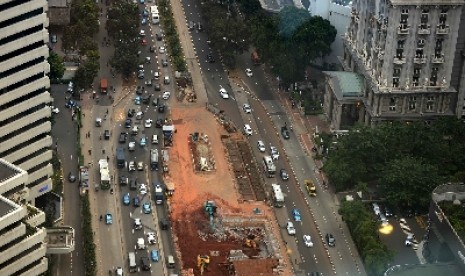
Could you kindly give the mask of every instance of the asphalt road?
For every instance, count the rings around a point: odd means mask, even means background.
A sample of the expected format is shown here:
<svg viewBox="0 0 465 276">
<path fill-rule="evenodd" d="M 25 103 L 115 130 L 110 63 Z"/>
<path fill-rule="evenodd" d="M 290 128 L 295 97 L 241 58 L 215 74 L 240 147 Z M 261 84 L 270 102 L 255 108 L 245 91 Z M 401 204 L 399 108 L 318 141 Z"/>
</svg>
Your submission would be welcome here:
<svg viewBox="0 0 465 276">
<path fill-rule="evenodd" d="M 352 256 L 353 245 L 349 242 L 340 226 L 341 222 L 336 213 L 337 208 L 333 195 L 327 192 L 319 185 L 317 198 L 309 198 L 301 186 L 304 179 L 312 179 L 315 183 L 319 184 L 314 174 L 315 166 L 312 160 L 305 155 L 298 141 L 298 137 L 291 133 L 291 140 L 283 140 L 274 127 L 278 128 L 291 121 L 281 103 L 272 92 L 263 72 L 259 67 L 253 67 L 250 60 L 250 53 L 245 53 L 237 59 L 237 69 L 242 72 L 247 68 L 252 68 L 254 77 L 249 78 L 243 73 L 242 78 L 245 83 L 240 83 L 246 91 L 252 92 L 253 97 L 247 97 L 243 90 L 234 85 L 229 85 L 227 75 L 219 62 L 209 64 L 205 59 L 207 53 L 212 52 L 217 62 L 220 58 L 209 48 L 207 34 L 194 29 L 191 33 L 206 83 L 209 102 L 217 106 L 241 128 L 244 123 L 249 123 L 254 131 L 253 135 L 249 138 L 256 155 L 257 160 L 261 160 L 262 155 L 255 146 L 258 140 L 264 141 L 268 153 L 270 143 L 278 148 L 282 156 L 276 163 L 278 169 L 283 168 L 289 171 L 293 168 L 297 182 L 293 179 L 283 183 L 279 178 L 267 179 L 266 184 L 280 183 L 285 193 L 286 199 L 285 207 L 275 210 L 279 224 L 283 226 L 282 235 L 287 244 L 291 260 L 294 264 L 295 274 L 302 275 L 308 272 L 318 271 L 328 275 L 335 271 L 339 274 L 348 275 L 359 275 L 357 264 L 361 263 Z M 183 5 L 186 16 L 186 25 L 190 21 L 203 23 L 199 14 L 200 10 L 197 1 L 183 1 Z M 302 216 L 302 223 L 296 223 L 297 235 L 289 236 L 284 228 L 287 221 L 292 219 L 291 212 L 293 208 L 297 208 Z M 327 247 L 323 237 L 327 233 L 332 233 L 336 239 L 336 247 L 332 248 Z M 306 248 L 302 241 L 303 234 L 310 234 L 314 243 L 314 248 Z M 244 115 L 239 108 L 244 103 L 251 103 L 253 110 L 253 115 Z M 232 98 L 228 100 L 222 100 L 219 94 L 220 86 L 226 88 Z M 289 159 L 290 166 L 284 157 L 284 152 Z M 252 100 L 256 97 L 259 101 Z"/>
<path fill-rule="evenodd" d="M 77 136 L 76 125 L 71 118 L 71 111 L 65 108 L 65 99 L 67 86 L 65 85 L 51 85 L 51 94 L 54 99 L 54 106 L 58 107 L 60 111 L 59 114 L 54 115 L 55 122 L 52 128 L 52 134 L 54 145 L 58 146 L 58 156 L 61 161 L 64 179 L 64 187 L 63 194 L 64 206 L 63 221 L 64 225 L 68 225 L 74 228 L 75 232 L 75 250 L 69 254 L 57 255 L 58 260 L 55 275 L 83 275 L 84 261 L 82 254 L 83 246 L 80 210 L 79 184 L 77 180 L 73 183 L 69 182 L 68 175 L 71 171 L 77 177 L 78 168 L 78 164 L 76 148 L 76 142 Z M 59 273 L 65 271 L 67 273 Z"/>
</svg>

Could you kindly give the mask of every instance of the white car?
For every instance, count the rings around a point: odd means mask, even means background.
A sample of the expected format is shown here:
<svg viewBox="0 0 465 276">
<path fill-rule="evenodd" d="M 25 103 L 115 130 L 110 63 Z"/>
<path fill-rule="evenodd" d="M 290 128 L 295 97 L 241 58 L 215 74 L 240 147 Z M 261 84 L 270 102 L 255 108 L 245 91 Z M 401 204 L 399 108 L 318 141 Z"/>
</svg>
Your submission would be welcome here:
<svg viewBox="0 0 465 276">
<path fill-rule="evenodd" d="M 270 145 L 270 149 L 272 158 L 274 160 L 278 160 L 279 158 L 279 154 L 278 149 L 274 146 Z"/>
<path fill-rule="evenodd" d="M 71 81 L 68 83 L 67 92 L 73 92 L 74 86 L 73 82 Z"/>
<path fill-rule="evenodd" d="M 142 229 L 142 223 L 140 218 L 135 218 L 134 221 L 134 229 L 137 230 L 138 230 Z"/>
<path fill-rule="evenodd" d="M 162 98 L 165 100 L 168 100 L 170 97 L 170 92 L 169 91 L 165 91 L 163 94 Z"/>
<path fill-rule="evenodd" d="M 141 36 L 145 36 L 145 30 L 140 30 L 139 35 Z"/>
<path fill-rule="evenodd" d="M 59 108 L 53 106 L 51 107 L 52 113 L 57 114 L 60 112 L 59 109 Z"/>
<path fill-rule="evenodd" d="M 134 161 L 130 161 L 128 167 L 129 172 L 137 170 L 135 168 L 135 163 Z"/>
<path fill-rule="evenodd" d="M 251 136 L 253 134 L 251 126 L 249 124 L 245 124 L 244 127 L 244 134 L 248 135 L 246 136 Z"/>
<path fill-rule="evenodd" d="M 158 139 L 158 135 L 154 134 L 152 137 L 152 144 L 158 144 L 159 143 Z"/>
<path fill-rule="evenodd" d="M 159 53 L 161 54 L 165 53 L 165 47 L 164 46 L 160 46 L 159 49 Z"/>
<path fill-rule="evenodd" d="M 289 235 L 295 235 L 296 233 L 296 231 L 294 226 L 292 222 L 290 221 L 288 221 L 286 227 L 287 231 Z"/>
<path fill-rule="evenodd" d="M 117 267 L 116 270 L 116 275 L 119 276 L 123 276 L 123 269 L 121 267 Z"/>
<path fill-rule="evenodd" d="M 258 148 L 260 152 L 265 152 L 266 150 L 265 145 L 263 141 L 259 140 L 257 143 Z"/>
<path fill-rule="evenodd" d="M 248 77 L 252 77 L 253 75 L 253 73 L 251 69 L 247 68 L 245 71 L 245 72 Z"/>
<path fill-rule="evenodd" d="M 146 119 L 145 122 L 144 126 L 147 128 L 150 128 L 152 125 L 152 119 Z"/>
<path fill-rule="evenodd" d="M 147 188 L 145 184 L 140 184 L 139 187 L 139 192 L 142 196 L 143 195 L 147 194 Z"/>
<path fill-rule="evenodd" d="M 158 80 L 160 76 L 160 72 L 159 71 L 155 71 L 154 74 L 155 81 L 156 80 Z"/>
<path fill-rule="evenodd" d="M 131 142 L 129 142 L 128 147 L 129 151 L 134 151 L 135 149 L 135 145 L 137 144 L 133 141 Z"/>
<path fill-rule="evenodd" d="M 313 243 L 310 235 L 303 235 L 303 240 L 306 247 L 313 247 Z"/>
<path fill-rule="evenodd" d="M 154 244 L 156 243 L 155 234 L 156 233 L 150 232 L 148 233 L 147 234 L 147 240 L 149 244 Z"/>
<path fill-rule="evenodd" d="M 137 164 L 137 170 L 142 171 L 144 170 L 144 165 L 143 161 L 139 161 Z"/>
<path fill-rule="evenodd" d="M 243 111 L 248 114 L 250 114 L 252 111 L 251 106 L 248 104 L 243 104 Z"/>
<path fill-rule="evenodd" d="M 229 95 L 227 91 L 222 86 L 219 91 L 222 98 L 225 99 L 229 99 Z"/>
</svg>

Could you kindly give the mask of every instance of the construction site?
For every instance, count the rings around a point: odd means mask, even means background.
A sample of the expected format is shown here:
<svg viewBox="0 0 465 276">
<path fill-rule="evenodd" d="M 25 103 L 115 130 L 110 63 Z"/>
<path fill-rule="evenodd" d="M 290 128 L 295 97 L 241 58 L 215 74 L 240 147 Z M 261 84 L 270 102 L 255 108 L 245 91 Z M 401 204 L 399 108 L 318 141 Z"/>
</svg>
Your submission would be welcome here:
<svg viewBox="0 0 465 276">
<path fill-rule="evenodd" d="M 168 202 L 177 256 L 180 264 L 181 275 L 292 275 L 291 267 L 288 262 L 286 248 L 281 239 L 279 226 L 270 207 L 268 206 L 261 172 L 248 143 L 241 133 L 236 132 L 236 127 L 224 118 L 204 108 L 182 107 L 175 107 L 170 111 L 174 122 L 183 122 L 179 125 L 175 123 L 177 142 L 170 150 L 170 159 L 168 179 L 176 185 L 176 191 Z M 201 162 L 201 158 L 207 159 Z M 198 173 L 205 171 L 209 173 Z"/>
</svg>

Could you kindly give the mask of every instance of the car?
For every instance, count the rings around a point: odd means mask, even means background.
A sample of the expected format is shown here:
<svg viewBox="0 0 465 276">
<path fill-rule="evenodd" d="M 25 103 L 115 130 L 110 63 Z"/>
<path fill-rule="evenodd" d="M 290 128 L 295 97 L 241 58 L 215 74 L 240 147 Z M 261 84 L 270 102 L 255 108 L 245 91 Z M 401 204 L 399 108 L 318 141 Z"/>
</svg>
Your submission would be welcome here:
<svg viewBox="0 0 465 276">
<path fill-rule="evenodd" d="M 147 141 L 146 142 L 146 138 L 147 137 L 143 136 L 140 138 L 140 146 L 143 147 L 145 146 Z"/>
<path fill-rule="evenodd" d="M 292 211 L 292 215 L 294 219 L 296 222 L 300 222 L 301 220 L 301 216 L 300 211 L 296 208 L 295 207 Z"/>
<path fill-rule="evenodd" d="M 137 78 L 140 79 L 144 79 L 145 77 L 144 71 L 138 71 L 138 73 Z"/>
<path fill-rule="evenodd" d="M 222 86 L 219 91 L 220 95 L 223 99 L 229 99 L 229 95 L 227 91 Z"/>
<path fill-rule="evenodd" d="M 206 58 L 206 61 L 209 63 L 214 63 L 215 61 L 215 60 L 212 54 L 208 54 Z"/>
<path fill-rule="evenodd" d="M 135 167 L 135 161 L 130 161 L 128 165 L 128 171 L 131 172 L 136 170 Z"/>
<path fill-rule="evenodd" d="M 129 117 L 133 117 L 136 112 L 135 109 L 128 109 L 127 117 L 128 116 Z"/>
<path fill-rule="evenodd" d="M 105 224 L 110 225 L 113 223 L 112 216 L 112 214 L 108 213 L 105 215 Z"/>
<path fill-rule="evenodd" d="M 139 192 L 142 196 L 143 195 L 147 194 L 147 188 L 145 184 L 141 183 L 140 185 L 139 183 Z"/>
<path fill-rule="evenodd" d="M 243 104 L 243 110 L 246 114 L 250 114 L 252 111 L 251 106 L 248 104 Z"/>
<path fill-rule="evenodd" d="M 159 260 L 159 254 L 158 250 L 153 249 L 153 250 L 150 251 L 151 260 L 154 262 L 158 262 Z"/>
<path fill-rule="evenodd" d="M 133 126 L 133 127 L 131 131 L 132 136 L 133 135 L 137 135 L 139 131 L 139 127 L 137 125 Z"/>
<path fill-rule="evenodd" d="M 266 150 L 265 145 L 263 141 L 259 140 L 257 143 L 257 146 L 260 152 L 265 152 Z"/>
<path fill-rule="evenodd" d="M 248 136 L 251 136 L 253 133 L 251 126 L 249 124 L 245 124 L 244 127 L 244 134 Z"/>
<path fill-rule="evenodd" d="M 149 271 L 151 268 L 151 264 L 149 258 L 145 256 L 144 256 L 140 258 L 142 270 L 147 271 Z"/>
<path fill-rule="evenodd" d="M 286 225 L 286 228 L 289 235 L 295 235 L 296 233 L 296 231 L 294 226 L 292 222 L 288 221 Z"/>
<path fill-rule="evenodd" d="M 405 241 L 405 246 L 411 246 L 415 243 L 416 243 L 415 239 L 415 235 L 411 233 L 410 232 L 407 236 L 406 240 Z"/>
<path fill-rule="evenodd" d="M 166 59 L 162 59 L 162 65 L 163 67 L 167 67 L 169 64 L 168 60 Z"/>
<path fill-rule="evenodd" d="M 151 203 L 149 202 L 144 202 L 142 206 L 143 212 L 145 214 L 150 214 L 152 212 Z"/>
<path fill-rule="evenodd" d="M 280 172 L 280 176 L 283 181 L 287 181 L 289 178 L 289 176 L 286 170 L 285 169 L 281 169 Z"/>
<path fill-rule="evenodd" d="M 142 229 L 142 223 L 140 218 L 135 218 L 134 221 L 134 229 L 137 230 L 138 230 Z"/>
<path fill-rule="evenodd" d="M 135 181 L 131 179 L 129 183 L 129 189 L 132 190 L 137 190 L 137 180 Z"/>
<path fill-rule="evenodd" d="M 149 18 L 149 10 L 148 12 L 147 8 L 143 8 L 145 9 L 142 11 L 142 16 L 147 18 L 148 16 Z"/>
<path fill-rule="evenodd" d="M 150 128 L 152 125 L 152 119 L 146 119 L 145 122 L 144 126 L 147 128 Z"/>
<path fill-rule="evenodd" d="M 134 141 L 132 141 L 128 143 L 128 150 L 130 151 L 134 151 L 135 149 L 135 145 L 136 145 Z"/>
<path fill-rule="evenodd" d="M 154 91 L 161 91 L 161 85 L 159 83 L 155 83 L 154 86 Z"/>
<path fill-rule="evenodd" d="M 393 213 L 390 207 L 386 206 L 384 208 L 386 218 L 387 217 L 392 217 L 393 215 Z"/>
<path fill-rule="evenodd" d="M 162 98 L 165 100 L 168 100 L 170 97 L 170 92 L 169 91 L 165 91 L 163 94 Z"/>
<path fill-rule="evenodd" d="M 143 161 L 139 161 L 138 163 L 137 161 L 137 170 L 139 171 L 143 171 L 144 169 L 144 165 Z"/>
<path fill-rule="evenodd" d="M 148 232 L 147 235 L 147 240 L 149 244 L 155 244 L 156 242 L 155 233 L 153 232 Z"/>
<path fill-rule="evenodd" d="M 104 138 L 105 140 L 109 140 L 110 138 L 110 131 L 109 130 L 105 130 L 104 133 Z"/>
<path fill-rule="evenodd" d="M 335 240 L 334 236 L 330 233 L 327 233 L 326 236 L 326 240 L 329 247 L 335 247 Z"/>
<path fill-rule="evenodd" d="M 160 54 L 164 54 L 165 52 L 165 47 L 164 46 L 160 46 L 159 48 L 159 52 Z"/>
<path fill-rule="evenodd" d="M 152 45 L 153 46 L 150 46 L 149 50 L 151 53 L 155 53 L 156 49 L 156 46 Z"/>
<path fill-rule="evenodd" d="M 141 29 L 139 33 L 140 36 L 145 36 L 146 35 L 145 30 L 143 30 Z"/>
<path fill-rule="evenodd" d="M 284 139 L 288 140 L 289 138 L 290 140 L 290 135 L 289 131 L 286 126 L 282 126 L 284 127 L 281 127 L 281 133 Z"/>
<path fill-rule="evenodd" d="M 136 114 L 136 120 L 141 120 L 144 114 L 142 111 L 138 111 Z"/>
<path fill-rule="evenodd" d="M 310 235 L 303 235 L 303 240 L 306 247 L 313 247 L 313 243 Z"/>
<path fill-rule="evenodd" d="M 151 58 L 152 57 L 149 56 L 145 57 L 145 62 L 146 64 L 150 64 L 151 62 Z"/>
<path fill-rule="evenodd" d="M 123 271 L 122 267 L 117 267 L 115 270 L 117 276 L 123 276 Z"/>
<path fill-rule="evenodd" d="M 58 37 L 57 39 L 57 35 L 53 34 L 52 36 L 51 34 L 51 42 L 53 43 L 57 43 Z"/>
<path fill-rule="evenodd" d="M 161 230 L 168 230 L 169 226 L 169 221 L 165 218 L 161 219 L 160 218 L 160 222 L 159 220 Z"/>
<path fill-rule="evenodd" d="M 130 203 L 130 194 L 128 193 L 124 195 L 123 196 L 123 204 L 125 205 L 129 205 Z"/>
<path fill-rule="evenodd" d="M 139 207 L 140 205 L 140 198 L 137 196 L 135 196 L 133 200 L 133 203 L 134 207 Z"/>
<path fill-rule="evenodd" d="M 373 210 L 376 216 L 380 216 L 381 212 L 381 210 L 378 204 L 376 203 L 372 203 Z"/>
<path fill-rule="evenodd" d="M 163 124 L 163 120 L 164 121 L 162 118 L 158 118 L 156 121 L 156 128 L 162 128 Z"/>
<path fill-rule="evenodd" d="M 158 144 L 159 140 L 158 141 L 158 136 L 159 135 L 156 134 L 152 135 L 152 144 Z"/>
<path fill-rule="evenodd" d="M 132 120 L 128 118 L 128 119 L 125 120 L 125 128 L 131 128 L 132 124 Z"/>
<path fill-rule="evenodd" d="M 68 84 L 67 88 L 67 92 L 73 92 L 74 86 L 74 84 L 71 80 Z"/>
<path fill-rule="evenodd" d="M 129 181 L 128 177 L 124 176 L 120 176 L 119 178 L 120 184 L 121 186 L 125 186 L 127 185 Z"/>
<path fill-rule="evenodd" d="M 161 103 L 159 104 L 157 109 L 159 113 L 164 113 L 165 111 L 165 104 L 163 103 Z"/>
<path fill-rule="evenodd" d="M 76 180 L 76 176 L 71 172 L 69 172 L 68 177 L 68 181 L 72 183 L 74 183 Z"/>
<path fill-rule="evenodd" d="M 154 74 L 155 81 L 156 80 L 158 80 L 160 76 L 160 72 L 159 71 L 155 71 Z"/>
<path fill-rule="evenodd" d="M 142 46 L 146 46 L 148 43 L 146 39 L 141 39 L 141 42 L 140 42 Z"/>
<path fill-rule="evenodd" d="M 119 136 L 119 143 L 126 143 L 128 135 L 128 133 L 122 132 L 121 132 Z"/>
<path fill-rule="evenodd" d="M 139 0 L 140 5 L 141 4 L 144 4 L 145 2 L 145 0 Z"/>
<path fill-rule="evenodd" d="M 189 30 L 193 30 L 195 27 L 196 23 L 192 21 L 189 21 L 188 24 L 188 28 Z"/>
<path fill-rule="evenodd" d="M 52 106 L 51 109 L 52 113 L 55 114 L 59 114 L 60 111 L 59 108 Z"/>
<path fill-rule="evenodd" d="M 76 102 L 72 100 L 68 100 L 65 104 L 65 107 L 68 108 L 72 108 L 77 107 L 77 102 Z"/>
<path fill-rule="evenodd" d="M 278 150 L 275 146 L 271 146 L 270 144 L 270 149 L 271 155 L 273 160 L 278 160 L 279 158 L 279 154 Z"/>
<path fill-rule="evenodd" d="M 170 80 L 169 76 L 165 76 L 164 79 L 164 84 L 166 85 L 170 84 Z"/>
<path fill-rule="evenodd" d="M 141 21 L 141 25 L 146 25 L 148 21 L 147 20 L 146 18 L 142 18 Z"/>
<path fill-rule="evenodd" d="M 246 68 L 248 69 L 245 69 L 245 72 L 248 77 L 252 77 L 253 75 L 253 73 L 251 69 L 250 68 Z"/>
<path fill-rule="evenodd" d="M 156 40 L 158 41 L 162 41 L 163 39 L 163 35 L 159 33 L 156 33 Z"/>
</svg>

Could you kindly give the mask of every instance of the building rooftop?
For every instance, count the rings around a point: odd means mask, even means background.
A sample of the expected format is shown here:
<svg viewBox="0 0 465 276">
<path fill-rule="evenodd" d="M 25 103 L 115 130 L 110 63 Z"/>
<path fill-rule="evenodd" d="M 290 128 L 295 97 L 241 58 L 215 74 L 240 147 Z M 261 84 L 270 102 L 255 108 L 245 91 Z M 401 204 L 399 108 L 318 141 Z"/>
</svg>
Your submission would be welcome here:
<svg viewBox="0 0 465 276">
<path fill-rule="evenodd" d="M 337 98 L 340 99 L 358 97 L 362 97 L 364 88 L 364 79 L 362 75 L 355 73 L 351 72 L 337 71 L 327 71 L 323 72 L 329 77 L 329 82 L 332 87 Z"/>
<path fill-rule="evenodd" d="M 9 178 L 19 173 L 21 172 L 17 170 L 10 166 L 6 163 L 2 162 L 0 162 L 0 183 Z"/>
</svg>

